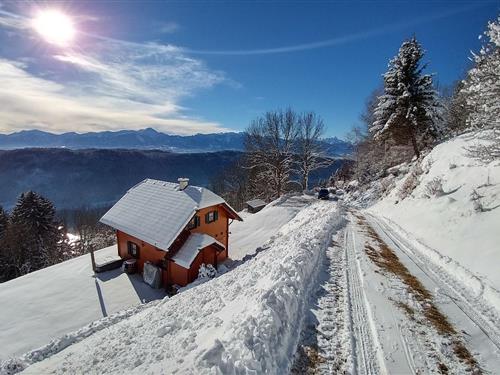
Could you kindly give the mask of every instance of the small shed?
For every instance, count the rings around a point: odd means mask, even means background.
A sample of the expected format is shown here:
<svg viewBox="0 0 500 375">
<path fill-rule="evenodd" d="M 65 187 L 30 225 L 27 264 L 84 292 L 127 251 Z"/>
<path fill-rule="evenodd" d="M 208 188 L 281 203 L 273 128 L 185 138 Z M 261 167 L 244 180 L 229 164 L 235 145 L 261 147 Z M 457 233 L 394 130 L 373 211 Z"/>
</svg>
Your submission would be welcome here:
<svg viewBox="0 0 500 375">
<path fill-rule="evenodd" d="M 263 209 L 267 204 L 266 202 L 261 199 L 255 199 L 246 202 L 247 207 L 247 211 L 250 213 L 256 213 Z"/>
</svg>

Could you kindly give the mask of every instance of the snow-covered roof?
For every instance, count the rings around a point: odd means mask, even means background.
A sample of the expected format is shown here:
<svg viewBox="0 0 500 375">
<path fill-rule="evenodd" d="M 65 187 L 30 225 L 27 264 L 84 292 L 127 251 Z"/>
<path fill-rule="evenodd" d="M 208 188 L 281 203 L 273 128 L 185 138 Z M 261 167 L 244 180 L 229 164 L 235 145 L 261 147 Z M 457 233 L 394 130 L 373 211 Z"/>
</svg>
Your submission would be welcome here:
<svg viewBox="0 0 500 375">
<path fill-rule="evenodd" d="M 180 233 L 186 226 L 197 210 L 219 204 L 223 204 L 230 212 L 235 211 L 219 196 L 205 188 L 194 186 L 189 186 L 180 191 L 178 183 L 167 182 L 158 180 L 146 179 L 133 187 L 101 218 L 101 222 L 151 244 L 162 250 L 167 250 Z"/>
<path fill-rule="evenodd" d="M 247 201 L 246 204 L 252 207 L 252 208 L 256 208 L 266 206 L 267 203 L 261 199 L 252 199 L 254 200 Z"/>
<path fill-rule="evenodd" d="M 189 268 L 201 249 L 213 244 L 216 244 L 222 247 L 222 249 L 225 249 L 225 246 L 214 238 L 209 235 L 201 233 L 192 233 L 180 249 L 171 259 L 175 261 L 175 263 L 185 268 L 189 269 Z"/>
</svg>

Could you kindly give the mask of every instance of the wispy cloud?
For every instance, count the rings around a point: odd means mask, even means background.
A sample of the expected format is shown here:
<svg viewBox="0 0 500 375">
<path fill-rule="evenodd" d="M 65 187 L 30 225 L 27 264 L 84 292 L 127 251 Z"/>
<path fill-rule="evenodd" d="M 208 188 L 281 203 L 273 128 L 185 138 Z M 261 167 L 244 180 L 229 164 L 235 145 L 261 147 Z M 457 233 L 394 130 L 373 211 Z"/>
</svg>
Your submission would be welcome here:
<svg viewBox="0 0 500 375">
<path fill-rule="evenodd" d="M 431 14 L 425 17 L 418 18 L 402 23 L 396 23 L 377 28 L 371 29 L 318 41 L 293 45 L 270 48 L 237 50 L 202 50 L 186 48 L 182 49 L 185 53 L 197 55 L 212 55 L 235 56 L 264 55 L 297 52 L 335 46 L 388 34 L 393 32 L 411 28 L 418 25 L 434 21 L 452 16 L 456 14 L 463 13 L 485 5 L 484 3 L 478 2 L 477 3 L 435 14 Z"/>
<path fill-rule="evenodd" d="M 187 134 L 225 131 L 220 125 L 212 122 L 189 118 L 183 115 L 180 107 L 173 102 L 166 100 L 161 103 L 146 103 L 128 98 L 123 96 L 88 93 L 72 85 L 63 85 L 50 80 L 34 76 L 27 71 L 25 65 L 6 60 L 0 60 L 0 78 L 3 87 L 10 88 L 0 90 L 0 101 L 3 107 L 0 113 L 0 131 L 9 132 L 28 128 L 32 128 L 56 132 L 73 131 L 82 132 L 86 131 L 128 129 L 137 129 L 151 126 L 170 133 Z"/>
<path fill-rule="evenodd" d="M 50 64 L 40 64 L 40 56 L 20 56 L 16 59 L 0 59 L 0 100 L 2 107 L 0 114 L 0 132 L 7 132 L 30 128 L 35 128 L 57 132 L 70 131 L 87 131 L 142 128 L 150 126 L 169 133 L 186 134 L 226 131 L 220 124 L 190 116 L 188 109 L 180 105 L 183 99 L 225 82 L 231 83 L 222 72 L 212 70 L 201 60 L 188 57 L 178 47 L 151 43 L 133 43 L 101 37 L 93 37 L 92 48 L 66 49 L 49 56 Z M 27 24 L 28 19 L 0 10 L 0 28 L 15 30 L 21 36 L 30 36 L 32 32 Z"/>
</svg>

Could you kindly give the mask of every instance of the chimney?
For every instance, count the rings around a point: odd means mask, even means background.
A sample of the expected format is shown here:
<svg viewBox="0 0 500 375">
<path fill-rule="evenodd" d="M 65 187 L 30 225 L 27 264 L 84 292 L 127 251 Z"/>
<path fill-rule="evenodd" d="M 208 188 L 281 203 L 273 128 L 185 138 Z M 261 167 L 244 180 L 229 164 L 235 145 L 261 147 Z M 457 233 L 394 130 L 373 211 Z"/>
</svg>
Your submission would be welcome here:
<svg viewBox="0 0 500 375">
<path fill-rule="evenodd" d="M 178 178 L 179 188 L 180 190 L 184 190 L 188 185 L 189 181 L 189 178 Z"/>
</svg>

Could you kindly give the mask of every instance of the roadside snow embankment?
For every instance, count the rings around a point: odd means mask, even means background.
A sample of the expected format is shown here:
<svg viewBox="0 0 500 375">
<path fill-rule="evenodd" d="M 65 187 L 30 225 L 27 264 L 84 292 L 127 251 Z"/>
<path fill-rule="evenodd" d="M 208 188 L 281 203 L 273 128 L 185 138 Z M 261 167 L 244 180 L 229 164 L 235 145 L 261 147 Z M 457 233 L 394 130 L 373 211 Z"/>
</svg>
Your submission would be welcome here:
<svg viewBox="0 0 500 375">
<path fill-rule="evenodd" d="M 283 226 L 270 247 L 226 274 L 162 302 L 87 338 L 46 359 L 27 368 L 26 373 L 52 373 L 56 372 L 81 373 L 241 373 L 286 373 L 297 344 L 309 293 L 315 284 L 320 263 L 331 240 L 331 234 L 342 224 L 342 217 L 335 204 L 328 202 L 315 202 L 301 211 L 287 224 Z"/>
<path fill-rule="evenodd" d="M 398 228 L 403 236 L 414 237 L 413 241 L 419 246 L 420 252 L 464 284 L 477 296 L 481 295 L 500 311 L 500 274 L 497 269 L 500 261 L 500 161 L 486 163 L 473 159 L 467 150 L 477 143 L 477 137 L 466 134 L 436 146 L 422 161 L 419 166 L 413 166 L 413 177 L 410 173 L 396 182 L 394 187 L 386 197 L 370 208 L 369 212 L 386 219 L 394 229 Z"/>
</svg>

